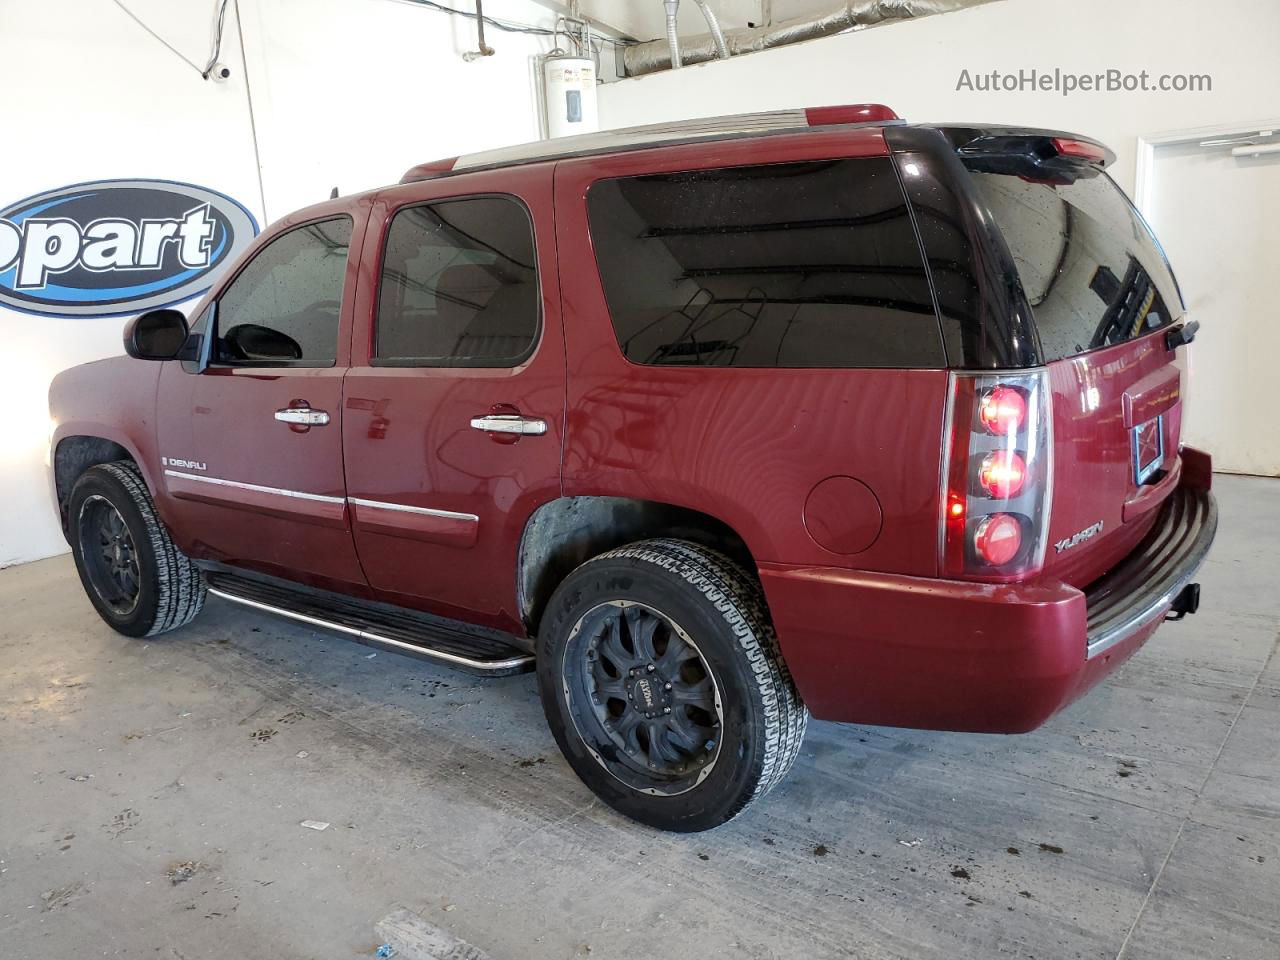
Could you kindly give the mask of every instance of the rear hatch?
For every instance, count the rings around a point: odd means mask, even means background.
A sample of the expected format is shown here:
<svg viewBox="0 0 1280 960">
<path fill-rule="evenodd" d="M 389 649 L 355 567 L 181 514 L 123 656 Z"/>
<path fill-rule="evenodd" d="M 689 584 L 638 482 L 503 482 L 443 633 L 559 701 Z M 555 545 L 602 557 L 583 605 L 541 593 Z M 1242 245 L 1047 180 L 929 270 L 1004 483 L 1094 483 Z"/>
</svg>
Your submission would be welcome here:
<svg viewBox="0 0 1280 960">
<path fill-rule="evenodd" d="M 1156 239 L 1118 186 L 1102 170 L 1102 149 L 1076 139 L 1005 136 L 958 147 L 980 201 L 1003 236 L 1032 313 L 1042 359 L 1050 375 L 1054 463 L 1044 574 L 1082 587 L 1098 577 L 1132 549 L 1153 524 L 1159 506 L 1176 485 L 1182 412 L 1183 370 L 1176 351 L 1165 342 L 1170 327 L 1182 319 L 1183 307 L 1175 281 Z"/>
</svg>

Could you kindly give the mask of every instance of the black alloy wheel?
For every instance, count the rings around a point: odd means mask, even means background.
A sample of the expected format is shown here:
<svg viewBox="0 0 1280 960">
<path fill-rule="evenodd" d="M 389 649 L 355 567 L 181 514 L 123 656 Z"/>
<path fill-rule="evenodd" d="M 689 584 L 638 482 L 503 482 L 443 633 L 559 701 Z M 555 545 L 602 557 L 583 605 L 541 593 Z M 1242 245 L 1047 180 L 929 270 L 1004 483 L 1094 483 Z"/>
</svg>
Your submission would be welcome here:
<svg viewBox="0 0 1280 960">
<path fill-rule="evenodd" d="M 77 479 L 65 503 L 67 529 L 77 570 L 88 598 L 102 619 L 118 632 L 134 637 L 153 636 L 183 626 L 196 616 L 203 606 L 206 590 L 202 573 L 180 550 L 161 521 L 139 468 L 132 461 L 116 461 L 89 466 Z"/>
<path fill-rule="evenodd" d="M 103 496 L 91 495 L 82 502 L 77 520 L 78 530 L 87 577 L 100 598 L 116 616 L 127 617 L 136 607 L 140 596 L 141 582 L 136 545 L 124 519 L 117 508 Z"/>
<path fill-rule="evenodd" d="M 694 542 L 654 538 L 613 549 L 583 562 L 558 585 L 537 628 L 537 672 L 544 711 L 561 751 L 577 775 L 605 803 L 625 815 L 655 828 L 682 832 L 707 830 L 733 819 L 781 781 L 799 753 L 808 716 L 778 647 L 758 580 L 729 557 Z"/>
<path fill-rule="evenodd" d="M 597 761 L 613 776 L 631 788 L 652 794 L 670 796 L 693 788 L 711 772 L 718 754 L 723 717 L 720 696 L 714 677 L 692 638 L 669 616 L 647 605 L 628 600 L 613 600 L 595 606 L 580 617 L 565 648 L 563 676 L 579 690 L 565 689 L 575 727 L 586 742 L 594 743 Z"/>
</svg>

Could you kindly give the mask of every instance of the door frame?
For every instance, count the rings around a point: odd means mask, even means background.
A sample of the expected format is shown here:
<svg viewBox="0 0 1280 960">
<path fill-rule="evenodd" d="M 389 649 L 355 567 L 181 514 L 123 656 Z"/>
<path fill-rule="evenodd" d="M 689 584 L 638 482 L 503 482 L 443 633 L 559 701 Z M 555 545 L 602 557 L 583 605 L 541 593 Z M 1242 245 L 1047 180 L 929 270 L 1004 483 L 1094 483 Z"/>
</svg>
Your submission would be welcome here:
<svg viewBox="0 0 1280 960">
<path fill-rule="evenodd" d="M 1280 119 L 1270 121 L 1240 122 L 1193 128 L 1187 128 L 1139 136 L 1137 140 L 1134 203 L 1144 217 L 1149 215 L 1154 195 L 1156 150 L 1160 147 L 1198 142 L 1204 139 L 1242 137 L 1268 130 L 1280 132 Z"/>
<path fill-rule="evenodd" d="M 1155 167 L 1158 148 L 1183 144 L 1193 144 L 1206 139 L 1247 137 L 1270 131 L 1280 136 L 1280 119 L 1266 121 L 1238 122 L 1170 131 L 1138 137 L 1134 203 L 1144 217 L 1151 217 L 1157 183 Z M 1234 468 L 1219 467 L 1229 472 L 1237 472 Z"/>
<path fill-rule="evenodd" d="M 554 203 L 555 161 L 502 169 L 469 171 L 453 176 L 390 186 L 374 194 L 362 251 L 362 267 L 353 314 L 351 350 L 344 383 L 343 437 L 344 471 L 353 539 L 371 588 L 382 601 L 523 636 L 526 628 L 519 611 L 519 553 L 525 530 L 538 507 L 563 496 L 566 369 L 566 349 Z M 425 204 L 503 195 L 523 207 L 534 237 L 540 319 L 533 353 L 513 365 L 477 366 L 458 364 L 385 365 L 376 363 L 376 325 L 382 273 L 391 222 L 400 211 Z M 548 416 L 546 437 L 517 438 L 518 443 L 550 444 L 555 469 L 528 480 L 500 511 L 497 498 L 481 504 L 457 489 L 423 486 L 419 469 L 380 472 L 380 489 L 371 491 L 365 458 L 372 456 L 366 443 L 351 442 L 359 429 L 350 420 L 365 399 L 357 396 L 368 382 L 477 385 L 537 384 L 537 376 L 553 385 L 558 411 Z M 397 587 L 379 574 L 390 566 L 386 547 L 375 556 L 372 546 L 389 537 L 397 538 L 404 569 L 429 569 L 432 563 L 447 564 L 447 576 Z M 498 446 L 466 421 L 486 412 L 486 405 L 466 409 L 463 435 L 508 458 L 516 455 L 512 444 Z M 459 577 L 481 584 L 493 570 L 483 599 L 458 593 Z M 482 571 L 476 564 L 486 555 L 492 559 Z M 553 377 L 546 372 L 548 362 L 557 368 Z M 423 452 L 438 459 L 434 445 Z M 411 467 L 412 459 L 397 457 Z"/>
</svg>

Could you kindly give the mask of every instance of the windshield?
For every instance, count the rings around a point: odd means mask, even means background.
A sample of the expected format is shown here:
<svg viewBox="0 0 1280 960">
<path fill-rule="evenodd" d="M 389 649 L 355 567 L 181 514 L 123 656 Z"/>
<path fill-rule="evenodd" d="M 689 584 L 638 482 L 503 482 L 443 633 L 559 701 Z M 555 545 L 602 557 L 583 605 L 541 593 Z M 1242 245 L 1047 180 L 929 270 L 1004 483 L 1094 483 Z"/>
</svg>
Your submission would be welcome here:
<svg viewBox="0 0 1280 960">
<path fill-rule="evenodd" d="M 1104 173 L 1082 165 L 1076 175 L 1035 179 L 1009 172 L 992 172 L 989 165 L 977 159 L 965 161 L 982 199 L 1006 240 L 1033 313 L 1046 362 L 1133 339 L 1170 323 L 1182 313 L 1176 284 L 1156 240 L 1117 185 Z"/>
</svg>

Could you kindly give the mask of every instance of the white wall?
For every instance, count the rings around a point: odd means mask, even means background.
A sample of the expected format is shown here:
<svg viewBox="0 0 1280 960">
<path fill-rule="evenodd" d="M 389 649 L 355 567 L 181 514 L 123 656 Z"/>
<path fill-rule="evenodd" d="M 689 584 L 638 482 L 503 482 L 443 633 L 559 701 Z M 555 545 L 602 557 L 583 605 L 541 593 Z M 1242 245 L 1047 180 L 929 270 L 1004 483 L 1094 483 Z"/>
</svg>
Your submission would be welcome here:
<svg viewBox="0 0 1280 960">
<path fill-rule="evenodd" d="M 496 55 L 466 63 L 460 55 L 477 48 L 474 22 L 427 11 L 422 6 L 391 0 L 240 0 L 268 213 L 272 220 L 294 209 L 327 198 L 335 184 L 344 195 L 395 182 L 414 164 L 477 150 L 539 139 L 539 114 L 534 56 L 551 48 L 550 39 L 486 29 L 486 41 Z M 554 15 L 531 0 L 487 0 L 485 15 L 553 27 Z M 472 8 L 463 0 L 455 6 Z"/>
<path fill-rule="evenodd" d="M 539 136 L 532 56 L 552 46 L 545 38 L 488 31 L 496 56 L 467 64 L 459 54 L 475 47 L 474 24 L 394 0 L 239 0 L 229 6 L 220 59 L 233 69 L 227 83 L 208 82 L 134 22 L 112 0 L 52 0 L 24 3 L 0 1 L 0 88 L 8 92 L 0 154 L 0 208 L 53 187 L 106 178 L 156 178 L 191 182 L 229 194 L 265 224 L 300 206 L 323 200 L 335 184 L 346 194 L 392 182 L 414 163 Z M 67 318 L 25 315 L 0 307 L 0 567 L 66 551 L 47 490 L 44 461 L 48 427 L 46 391 L 53 374 L 71 365 L 120 353 L 123 318 Z M 165 0 L 123 0 L 127 7 L 192 61 L 203 64 L 208 57 L 216 0 L 176 3 Z M 531 0 L 489 0 L 487 14 L 552 27 L 553 13 Z M 262 170 L 259 182 L 250 117 L 251 92 Z M 243 17 L 246 56 L 242 59 L 237 9 Z"/>
<path fill-rule="evenodd" d="M 0 153 L 0 206 L 58 186 L 109 178 L 162 178 L 202 184 L 241 200 L 261 221 L 258 184 L 251 151 L 241 146 L 250 142 L 248 115 L 240 72 L 225 84 L 210 83 L 144 32 L 112 3 L 87 0 L 43 0 L 39 3 L 0 3 L 0 89 L 7 90 L 4 143 Z M 47 385 L 55 373 L 68 366 L 122 352 L 120 333 L 124 319 L 70 318 L 29 315 L 0 308 L 0 343 L 3 348 L 0 389 L 0 566 L 66 551 L 46 488 L 44 461 L 48 436 Z M 194 61 L 208 58 L 211 3 L 178 15 L 178 5 L 155 0 L 134 0 L 134 8 Z M 224 42 L 224 56 L 239 59 L 233 23 Z"/>
<path fill-rule="evenodd" d="M 1006 122 L 1058 128 L 1099 137 L 1119 156 L 1111 174 L 1132 193 L 1137 139 L 1140 135 L 1274 117 L 1280 110 L 1280 4 L 1273 0 L 1235 0 L 1227 5 L 1191 0 L 1006 0 L 965 11 L 881 26 L 854 33 L 604 85 L 600 91 L 601 125 L 608 127 L 781 108 L 856 102 L 884 102 L 910 121 Z M 1031 67 L 1086 73 L 1114 68 L 1131 72 L 1211 74 L 1214 82 L 1211 93 L 1076 93 L 1067 97 L 1040 92 L 982 93 L 956 90 L 961 70 L 1013 72 Z"/>
</svg>

